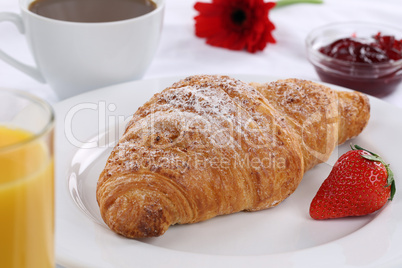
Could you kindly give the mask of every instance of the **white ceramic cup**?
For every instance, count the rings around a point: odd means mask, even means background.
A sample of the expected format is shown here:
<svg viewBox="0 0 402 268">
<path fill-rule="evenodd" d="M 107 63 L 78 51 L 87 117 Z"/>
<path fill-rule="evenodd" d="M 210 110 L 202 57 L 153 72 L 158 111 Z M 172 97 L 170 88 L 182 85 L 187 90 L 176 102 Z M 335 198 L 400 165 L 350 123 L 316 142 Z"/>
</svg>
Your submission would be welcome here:
<svg viewBox="0 0 402 268">
<path fill-rule="evenodd" d="M 34 0 L 19 0 L 21 15 L 7 12 L 0 13 L 0 22 L 7 21 L 14 23 L 21 33 L 25 35 L 37 66 L 29 66 L 20 62 L 0 49 L 0 58 L 38 81 L 49 84 L 61 100 L 97 88 L 141 78 L 150 64 L 156 51 L 162 27 L 165 0 L 154 0 L 158 8 L 149 13 L 132 19 L 111 22 L 93 23 L 86 23 L 70 22 L 52 19 L 35 14 L 28 9 L 29 5 Z"/>
</svg>

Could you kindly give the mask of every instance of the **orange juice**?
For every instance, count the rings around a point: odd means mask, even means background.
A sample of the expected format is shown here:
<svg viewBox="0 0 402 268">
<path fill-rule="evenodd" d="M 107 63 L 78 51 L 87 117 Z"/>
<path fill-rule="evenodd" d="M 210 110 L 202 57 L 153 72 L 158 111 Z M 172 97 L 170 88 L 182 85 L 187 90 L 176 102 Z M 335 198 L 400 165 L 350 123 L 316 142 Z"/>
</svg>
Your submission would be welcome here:
<svg viewBox="0 0 402 268">
<path fill-rule="evenodd" d="M 23 130 L 0 126 L 0 267 L 38 267 L 42 268 L 54 266 L 53 238 L 54 234 L 54 210 L 53 157 L 45 143 L 39 139 L 32 139 L 33 135 Z"/>
</svg>

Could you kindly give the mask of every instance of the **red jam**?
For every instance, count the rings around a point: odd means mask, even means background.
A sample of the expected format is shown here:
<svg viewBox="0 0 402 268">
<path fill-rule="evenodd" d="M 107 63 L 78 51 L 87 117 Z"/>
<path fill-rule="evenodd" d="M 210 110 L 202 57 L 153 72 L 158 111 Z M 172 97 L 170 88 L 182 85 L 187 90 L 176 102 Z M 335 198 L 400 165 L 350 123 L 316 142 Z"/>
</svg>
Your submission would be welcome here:
<svg viewBox="0 0 402 268">
<path fill-rule="evenodd" d="M 387 95 L 396 89 L 402 78 L 401 71 L 402 67 L 396 68 L 391 64 L 396 61 L 402 59 L 402 40 L 397 40 L 394 36 L 378 34 L 374 35 L 372 41 L 361 39 L 354 37 L 340 39 L 326 46 L 320 48 L 319 51 L 324 54 L 340 61 L 322 61 L 321 63 L 324 68 L 315 67 L 322 81 L 346 87 L 379 97 Z"/>
<path fill-rule="evenodd" d="M 402 59 L 402 40 L 398 40 L 393 36 L 385 35 L 387 36 L 383 36 L 379 33 L 373 37 L 374 41 L 369 43 L 367 40 L 360 39 L 353 37 L 340 39 L 326 46 L 320 48 L 319 51 L 324 54 L 333 58 L 346 61 L 352 62 L 369 63 L 367 64 L 386 62 Z"/>
</svg>

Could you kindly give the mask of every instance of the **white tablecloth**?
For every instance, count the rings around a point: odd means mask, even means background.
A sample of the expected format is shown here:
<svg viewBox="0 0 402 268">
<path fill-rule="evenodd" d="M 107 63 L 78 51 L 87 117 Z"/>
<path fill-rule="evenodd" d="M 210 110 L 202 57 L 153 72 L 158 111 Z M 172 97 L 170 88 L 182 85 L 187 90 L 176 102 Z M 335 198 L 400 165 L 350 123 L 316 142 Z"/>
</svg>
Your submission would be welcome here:
<svg viewBox="0 0 402 268">
<path fill-rule="evenodd" d="M 276 26 L 274 33 L 277 43 L 268 45 L 264 51 L 253 54 L 243 51 L 232 51 L 207 45 L 204 39 L 197 38 L 194 33 L 194 17 L 197 13 L 193 7 L 195 0 L 167 0 L 163 31 L 157 53 L 151 65 L 143 79 L 171 76 L 207 73 L 232 74 L 256 74 L 283 77 L 293 77 L 314 80 L 320 80 L 306 57 L 304 41 L 307 34 L 314 28 L 328 23 L 353 20 L 376 22 L 402 27 L 402 0 L 324 0 L 324 4 L 299 4 L 275 9 L 270 12 L 270 18 Z M 0 61 L 0 87 L 14 88 L 29 91 L 54 103 L 58 99 L 47 84 L 40 84 L 19 71 Z M 34 64 L 24 38 L 11 23 L 0 23 L 0 48 L 24 62 Z M 0 11 L 15 12 L 19 13 L 18 0 L 0 0 Z M 402 108 L 402 83 L 393 94 L 382 99 Z"/>
</svg>

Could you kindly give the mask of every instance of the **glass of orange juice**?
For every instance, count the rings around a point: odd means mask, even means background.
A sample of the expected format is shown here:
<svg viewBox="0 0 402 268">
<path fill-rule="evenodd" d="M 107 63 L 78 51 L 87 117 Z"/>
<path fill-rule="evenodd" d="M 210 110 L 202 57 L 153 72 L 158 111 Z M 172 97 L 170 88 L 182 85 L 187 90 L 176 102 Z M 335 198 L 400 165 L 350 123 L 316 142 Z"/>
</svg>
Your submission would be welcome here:
<svg viewBox="0 0 402 268">
<path fill-rule="evenodd" d="M 42 100 L 31 95 L 22 92 L 4 89 L 0 89 L 0 266 L 9 268 L 18 267 L 42 268 L 54 266 L 54 191 L 53 150 L 54 114 L 51 106 Z"/>
</svg>

